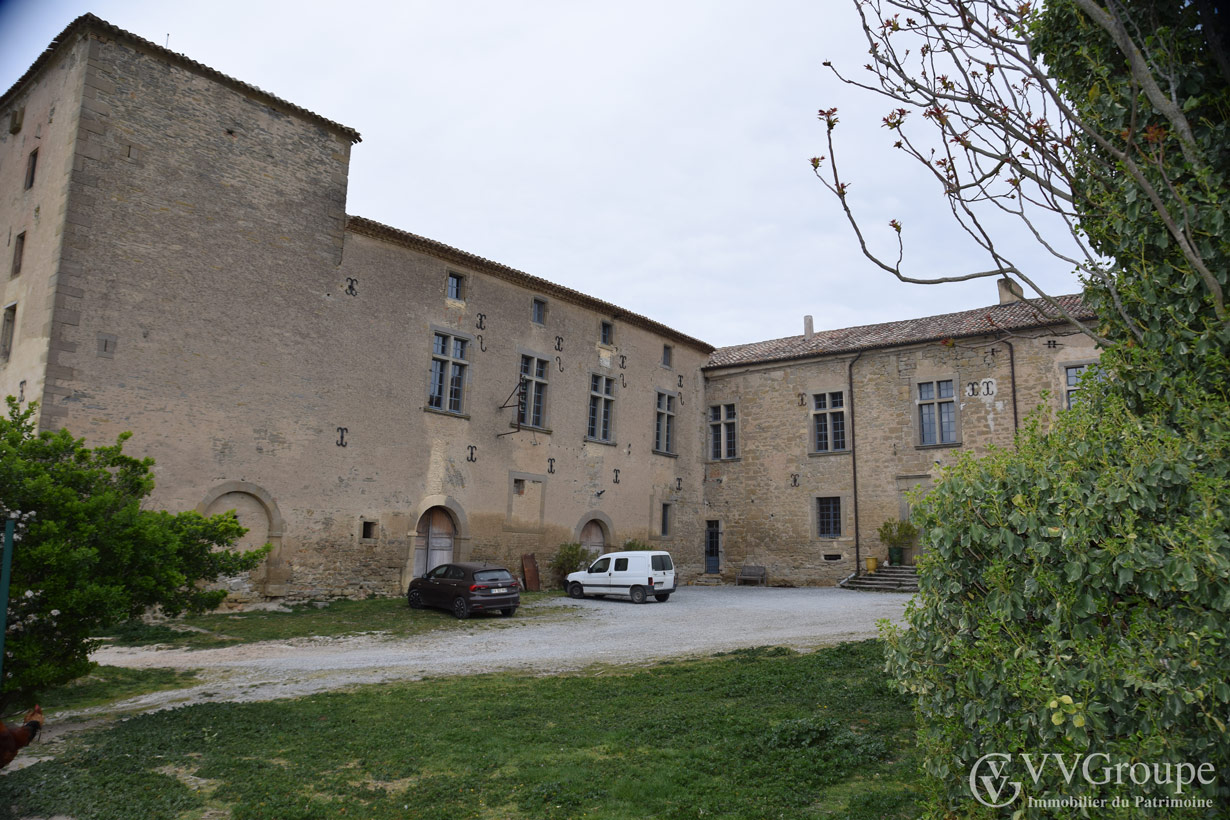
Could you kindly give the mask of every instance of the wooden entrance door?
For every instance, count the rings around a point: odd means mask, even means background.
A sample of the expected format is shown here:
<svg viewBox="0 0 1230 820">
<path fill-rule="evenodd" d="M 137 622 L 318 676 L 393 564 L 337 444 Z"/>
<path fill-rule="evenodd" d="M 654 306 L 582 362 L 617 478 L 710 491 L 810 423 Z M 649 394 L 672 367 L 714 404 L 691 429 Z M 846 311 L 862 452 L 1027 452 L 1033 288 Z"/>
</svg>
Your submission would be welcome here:
<svg viewBox="0 0 1230 820">
<path fill-rule="evenodd" d="M 581 545 L 594 556 L 602 554 L 605 550 L 605 532 L 597 519 L 592 519 L 583 526 L 581 534 Z"/>
<path fill-rule="evenodd" d="M 414 568 L 414 577 L 419 577 L 440 565 L 453 561 L 455 528 L 451 515 L 442 507 L 432 507 L 419 520 L 416 532 Z"/>
</svg>

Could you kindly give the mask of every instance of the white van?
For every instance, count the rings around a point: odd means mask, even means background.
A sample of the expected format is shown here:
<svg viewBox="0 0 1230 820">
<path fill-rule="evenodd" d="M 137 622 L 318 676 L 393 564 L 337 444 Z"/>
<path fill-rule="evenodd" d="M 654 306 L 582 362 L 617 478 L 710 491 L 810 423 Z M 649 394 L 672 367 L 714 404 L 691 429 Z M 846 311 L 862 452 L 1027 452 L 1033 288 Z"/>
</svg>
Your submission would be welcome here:
<svg viewBox="0 0 1230 820">
<path fill-rule="evenodd" d="M 582 598 L 588 595 L 614 595 L 627 596 L 635 603 L 644 603 L 649 595 L 653 595 L 659 602 L 665 602 L 675 590 L 675 570 L 670 554 L 663 551 L 628 551 L 603 554 L 586 569 L 569 574 L 566 580 L 566 589 L 572 598 Z"/>
</svg>

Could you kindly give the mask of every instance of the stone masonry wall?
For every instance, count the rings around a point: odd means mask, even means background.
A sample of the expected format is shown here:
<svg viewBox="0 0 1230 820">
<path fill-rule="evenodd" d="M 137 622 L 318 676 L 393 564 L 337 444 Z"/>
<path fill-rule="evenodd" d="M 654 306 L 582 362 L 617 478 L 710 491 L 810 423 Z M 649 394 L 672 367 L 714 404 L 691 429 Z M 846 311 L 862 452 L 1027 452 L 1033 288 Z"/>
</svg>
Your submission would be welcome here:
<svg viewBox="0 0 1230 820">
<path fill-rule="evenodd" d="M 732 579 L 744 563 L 767 566 L 771 583 L 832 584 L 855 572 L 858 560 L 873 556 L 884 562 L 888 552 L 875 533 L 884 520 L 904 518 L 909 512 L 908 490 L 930 486 L 961 451 L 984 452 L 989 445 L 1012 446 L 1016 428 L 1030 411 L 1044 403 L 1057 410 L 1063 407 L 1065 366 L 1096 361 L 1097 354 L 1088 338 L 1057 327 L 1017 335 L 1010 339 L 980 338 L 909 346 L 794 362 L 707 371 L 706 405 L 736 403 L 739 420 L 739 458 L 706 463 L 706 511 L 722 521 L 724 548 L 721 575 Z M 957 442 L 922 446 L 918 433 L 917 383 L 953 379 L 957 413 Z M 842 452 L 817 453 L 812 442 L 813 395 L 843 391 L 848 448 Z M 842 520 L 840 536 L 831 538 L 818 535 L 817 497 L 840 498 Z"/>
</svg>

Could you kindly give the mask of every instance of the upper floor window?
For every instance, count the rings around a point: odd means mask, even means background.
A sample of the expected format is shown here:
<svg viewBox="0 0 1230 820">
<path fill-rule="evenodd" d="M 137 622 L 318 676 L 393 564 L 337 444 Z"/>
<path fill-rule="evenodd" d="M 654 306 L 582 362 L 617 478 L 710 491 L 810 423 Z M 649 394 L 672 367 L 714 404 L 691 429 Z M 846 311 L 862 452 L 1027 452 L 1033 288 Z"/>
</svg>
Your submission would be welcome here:
<svg viewBox="0 0 1230 820">
<path fill-rule="evenodd" d="M 671 345 L 665 345 L 664 343 L 663 348 L 662 357 L 661 361 L 662 365 L 669 368 L 672 367 L 673 355 L 673 349 Z"/>
<path fill-rule="evenodd" d="M 709 419 L 710 425 L 710 453 L 713 460 L 737 458 L 736 406 L 732 404 L 711 406 Z"/>
<path fill-rule="evenodd" d="M 918 415 L 920 445 L 957 443 L 957 419 L 953 380 L 919 382 L 916 387 L 917 393 L 916 403 Z"/>
<path fill-rule="evenodd" d="M 4 310 L 2 324 L 0 327 L 0 361 L 7 361 L 11 353 L 15 329 L 17 308 L 16 304 L 8 305 Z"/>
<path fill-rule="evenodd" d="M 613 343 L 614 330 L 613 323 L 609 321 L 602 321 L 600 327 L 600 343 L 606 345 L 612 345 Z"/>
<path fill-rule="evenodd" d="M 547 304 L 545 300 L 537 298 L 532 299 L 531 316 L 532 322 L 539 324 L 545 324 L 545 319 L 547 308 Z"/>
<path fill-rule="evenodd" d="M 839 391 L 813 394 L 812 435 L 813 452 L 830 452 L 846 450 L 846 431 L 844 401 L 844 392 Z"/>
<path fill-rule="evenodd" d="M 36 172 L 38 156 L 38 149 L 34 149 L 29 155 L 27 165 L 24 187 L 27 190 L 31 189 L 34 183 Z"/>
<path fill-rule="evenodd" d="M 656 452 L 674 454 L 675 396 L 664 392 L 656 392 L 656 416 L 653 448 Z"/>
<path fill-rule="evenodd" d="M 468 349 L 468 340 L 437 332 L 434 336 L 428 406 L 434 409 L 452 413 L 462 413 Z"/>
<path fill-rule="evenodd" d="M 547 389 L 548 360 L 542 359 L 527 355 L 522 355 L 520 372 L 522 383 L 520 400 L 518 404 L 518 423 L 539 428 L 545 427 L 545 412 Z"/>
<path fill-rule="evenodd" d="M 465 277 L 460 274 L 449 272 L 447 279 L 447 289 L 446 294 L 449 299 L 460 301 L 464 301 L 465 297 Z"/>
<path fill-rule="evenodd" d="M 26 233 L 22 232 L 15 237 L 14 248 L 11 270 L 11 277 L 15 277 L 20 274 L 22 267 L 26 237 Z"/>
<path fill-rule="evenodd" d="M 1065 380 L 1066 384 L 1065 393 L 1065 403 L 1067 408 L 1071 408 L 1076 400 L 1079 392 L 1079 380 L 1081 375 L 1091 366 L 1088 364 L 1069 366 L 1065 367 Z"/>
<path fill-rule="evenodd" d="M 592 374 L 587 429 L 587 438 L 600 442 L 609 443 L 612 439 L 613 379 L 597 374 Z"/>
<path fill-rule="evenodd" d="M 671 535 L 671 503 L 663 503 L 661 506 L 660 529 L 660 536 L 667 537 Z"/>
</svg>

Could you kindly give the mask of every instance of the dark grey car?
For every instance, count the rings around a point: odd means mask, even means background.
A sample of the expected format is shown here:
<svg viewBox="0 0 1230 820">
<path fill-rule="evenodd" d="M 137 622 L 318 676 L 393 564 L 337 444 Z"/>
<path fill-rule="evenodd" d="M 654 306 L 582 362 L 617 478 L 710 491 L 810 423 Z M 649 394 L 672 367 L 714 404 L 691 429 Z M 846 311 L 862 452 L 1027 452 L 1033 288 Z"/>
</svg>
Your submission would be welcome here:
<svg viewBox="0 0 1230 820">
<path fill-rule="evenodd" d="M 447 609 L 460 619 L 465 619 L 473 612 L 496 610 L 505 616 L 512 616 L 519 605 L 520 584 L 507 568 L 497 565 L 478 563 L 449 563 L 435 567 L 424 575 L 411 581 L 407 594 L 408 605 L 414 609 L 429 607 Z"/>
</svg>

